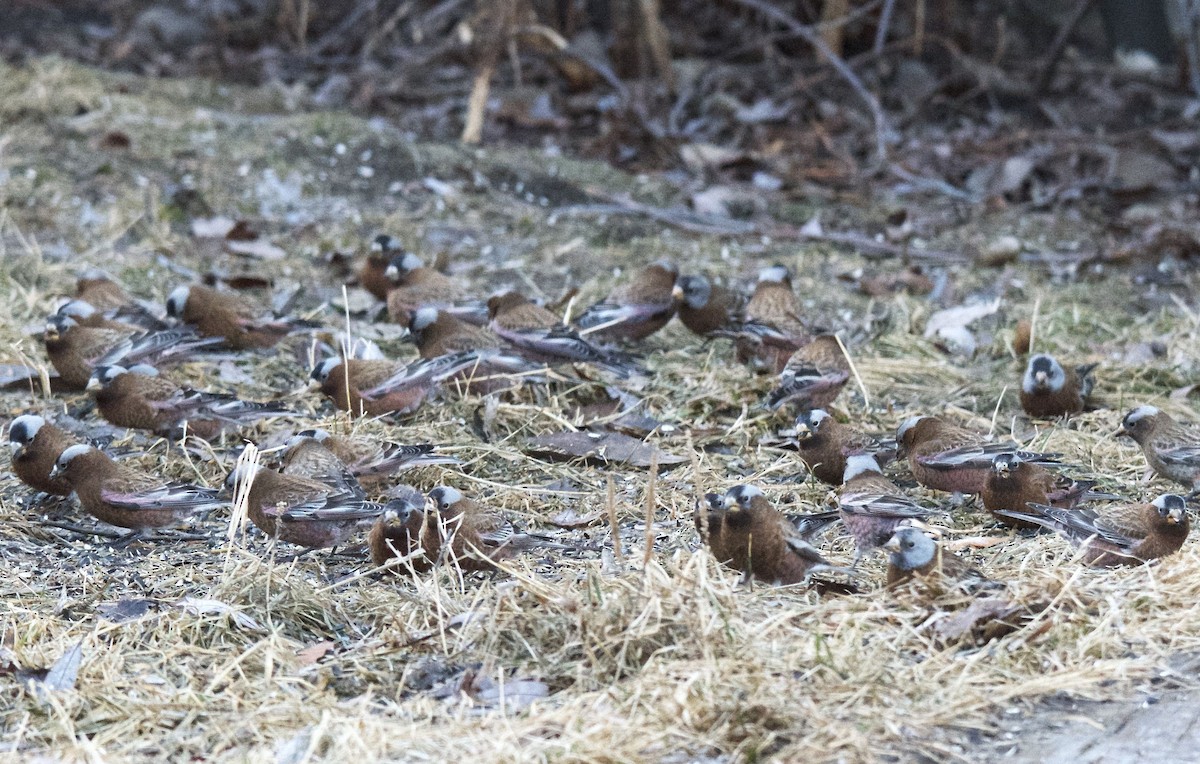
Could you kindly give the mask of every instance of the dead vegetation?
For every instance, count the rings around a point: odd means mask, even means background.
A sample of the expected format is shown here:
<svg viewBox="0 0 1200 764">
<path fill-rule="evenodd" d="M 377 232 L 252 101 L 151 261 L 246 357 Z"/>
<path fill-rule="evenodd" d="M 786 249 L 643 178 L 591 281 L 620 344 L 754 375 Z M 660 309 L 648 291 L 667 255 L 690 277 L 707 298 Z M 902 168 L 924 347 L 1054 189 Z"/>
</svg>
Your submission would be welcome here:
<svg viewBox="0 0 1200 764">
<path fill-rule="evenodd" d="M 27 491 L 0 473 L 0 540 L 9 574 L 0 586 L 0 720 L 6 753 L 69 759 L 440 760 L 470 756 L 493 760 L 979 759 L 1003 715 L 1055 694 L 1095 700 L 1192 680 L 1173 671 L 1174 657 L 1200 649 L 1200 550 L 1193 543 L 1160 564 L 1115 572 L 1084 569 L 1060 539 L 999 531 L 970 501 L 947 522 L 946 540 L 1038 613 L 994 642 L 940 639 L 936 625 L 965 603 L 955 595 L 880 591 L 881 560 L 863 563 L 864 595 L 824 598 L 798 588 L 745 587 L 698 548 L 690 511 L 699 493 L 754 482 L 789 511 L 806 511 L 826 498 L 790 454 L 759 443 L 789 423 L 757 406 L 773 381 L 736 367 L 725 342 L 702 343 L 674 323 L 645 346 L 654 382 L 640 392 L 647 414 L 667 425 L 648 441 L 685 460 L 656 478 L 652 554 L 645 555 L 646 470 L 533 460 L 524 452 L 527 439 L 565 428 L 571 407 L 600 395 L 597 384 L 526 391 L 493 401 L 452 395 L 409 420 L 347 424 L 302 390 L 309 347 L 220 367 L 188 366 L 188 378 L 252 397 L 282 395 L 325 427 L 441 444 L 465 462 L 461 470 L 427 469 L 411 477 L 422 488 L 446 481 L 501 506 L 525 527 L 545 529 L 564 511 L 593 521 L 569 532 L 584 552 L 523 558 L 500 575 L 463 575 L 447 567 L 418 578 L 377 576 L 359 554 L 312 553 L 292 561 L 254 534 L 227 539 L 222 516 L 210 519 L 208 540 L 137 544 L 122 550 L 42 522 L 45 517 L 80 521 L 72 506 L 26 507 Z M 733 282 L 776 260 L 793 267 L 806 308 L 844 333 L 865 391 L 848 386 L 834 413 L 883 433 L 911 414 L 941 412 L 1059 453 L 1107 490 L 1144 498 L 1164 487 L 1141 483 L 1142 457 L 1110 436 L 1129 407 L 1150 402 L 1184 418 L 1196 416 L 1188 392 L 1200 361 L 1195 274 L 1181 255 L 1141 250 L 1134 263 L 1091 256 L 1109 243 L 1099 210 L 1065 217 L 1005 207 L 963 219 L 944 195 L 920 198 L 927 246 L 971 255 L 1004 235 L 1018 238 L 1018 254 L 995 269 L 931 260 L 932 295 L 867 295 L 841 277 L 858 269 L 901 272 L 901 258 L 867 260 L 828 241 L 695 233 L 648 217 L 592 208 L 592 189 L 663 211 L 675 196 L 658 180 L 633 181 L 610 169 L 520 150 L 471 151 L 410 141 L 388 128 L 332 113 L 275 114 L 267 91 L 217 92 L 203 83 L 131 81 L 44 59 L 0 74 L 0 200 L 0 334 L 6 363 L 45 363 L 33 331 L 83 264 L 108 267 L 140 296 L 160 302 L 175 284 L 203 274 L 269 279 L 263 298 L 296 292 L 296 308 L 338 332 L 347 322 L 334 252 L 357 253 L 375 231 L 394 231 L 430 257 L 444 252 L 450 267 L 482 292 L 506 283 L 553 298 L 578 285 L 582 305 L 652 253 Z M 1013 389 L 1021 363 L 1009 349 L 1020 318 L 1034 320 L 1034 346 L 1077 362 L 1102 361 L 1099 390 L 1108 406 L 1058 425 L 1021 418 Z M 99 428 L 140 467 L 215 485 L 223 479 L 238 444 L 191 455 Z M 820 206 L 824 219 L 867 240 L 883 228 L 892 200 L 815 203 L 799 194 L 777 205 L 781 220 L 798 227 Z M 278 260 L 245 257 L 192 235 L 189 222 L 219 214 L 247 220 L 288 256 Z M 956 355 L 924 329 L 934 311 L 996 297 L 1000 305 L 970 326 L 975 355 Z M 46 396 L 37 384 L 0 393 L 7 417 L 33 410 L 92 429 L 82 397 Z M 389 328 L 355 314 L 348 326 L 398 357 L 410 352 Z M 312 425 L 298 419 L 248 431 L 264 449 L 281 444 L 280 431 Z M 614 556 L 603 510 L 611 478 L 623 554 Z M 849 561 L 851 546 L 835 531 L 822 544 L 831 559 Z M 1079 253 L 1075 270 L 1052 279 L 1052 254 Z M 115 129 L 129 137 L 129 149 L 97 148 L 96 141 Z"/>
</svg>

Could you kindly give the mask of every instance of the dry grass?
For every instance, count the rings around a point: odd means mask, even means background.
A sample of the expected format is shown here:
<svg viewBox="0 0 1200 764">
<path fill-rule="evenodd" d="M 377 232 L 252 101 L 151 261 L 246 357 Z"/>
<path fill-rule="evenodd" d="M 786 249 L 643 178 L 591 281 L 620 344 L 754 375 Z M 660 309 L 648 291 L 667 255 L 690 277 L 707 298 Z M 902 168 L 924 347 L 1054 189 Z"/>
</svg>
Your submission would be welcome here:
<svg viewBox="0 0 1200 764">
<path fill-rule="evenodd" d="M 360 556 L 313 553 L 294 561 L 253 534 L 226 539 L 223 516 L 211 518 L 211 539 L 116 548 L 42 524 L 42 513 L 79 519 L 74 508 L 26 509 L 27 491 L 0 472 L 0 541 L 10 573 L 0 585 L 0 723 L 6 752 L 74 759 L 369 760 L 755 760 L 974 759 L 969 742 L 995 729 L 997 715 L 1054 694 L 1114 698 L 1173 676 L 1172 657 L 1200 650 L 1200 550 L 1194 544 L 1156 566 L 1118 572 L 1082 569 L 1058 538 L 998 532 L 969 502 L 947 524 L 948 537 L 995 535 L 1001 543 L 965 553 L 1021 602 L 1051 602 L 1033 622 L 988 645 L 938 645 L 930 628 L 955 598 L 879 591 L 880 559 L 864 562 L 862 596 L 822 598 L 797 588 L 743 587 L 698 547 L 690 512 L 696 493 L 754 481 L 790 510 L 806 511 L 825 499 L 791 455 L 758 444 L 786 422 L 756 407 L 771 380 L 747 376 L 722 341 L 704 345 L 675 325 L 647 344 L 654 383 L 642 391 L 651 414 L 684 430 L 656 442 L 690 460 L 656 481 L 653 555 L 644 567 L 646 472 L 535 462 L 520 451 L 525 437 L 561 428 L 569 406 L 598 387 L 533 389 L 493 402 L 453 396 L 407 422 L 345 422 L 307 394 L 292 393 L 297 409 L 317 414 L 321 425 L 401 440 L 440 442 L 466 463 L 461 471 L 430 468 L 410 476 L 419 487 L 449 482 L 504 508 L 522 525 L 538 528 L 559 511 L 601 512 L 611 476 L 624 553 L 617 563 L 605 520 L 572 535 L 589 549 L 577 555 L 528 557 L 497 576 L 465 576 L 447 567 L 420 578 L 381 576 Z M 1193 407 L 1166 394 L 1194 378 L 1200 350 L 1194 309 L 1166 300 L 1150 314 L 1133 310 L 1142 291 L 1117 273 L 1089 284 L 1049 285 L 1035 268 L 949 274 L 963 295 L 1005 284 L 1004 316 L 981 326 L 982 350 L 973 360 L 946 356 L 920 335 L 929 308 L 921 298 L 896 297 L 872 306 L 832 278 L 860 263 L 832 253 L 688 238 L 633 221 L 556 220 L 502 188 L 441 202 L 424 192 L 387 193 L 388 174 L 363 183 L 353 161 L 331 163 L 332 145 L 344 141 L 352 158 L 371 148 L 379 163 L 455 181 L 464 165 L 497 175 L 506 166 L 540 179 L 547 160 L 518 151 L 475 156 L 410 142 L 338 115 L 253 116 L 268 107 L 247 92 L 221 97 L 194 83 L 154 84 L 139 97 L 117 92 L 111 79 L 52 61 L 2 74 L 0 269 L 0 361 L 42 363 L 41 348 L 28 336 L 84 263 L 109 267 L 143 297 L 158 300 L 181 278 L 167 268 L 266 271 L 281 289 L 304 283 L 301 305 L 339 330 L 345 319 L 327 303 L 341 292 L 317 255 L 333 247 L 353 247 L 379 229 L 396 230 L 430 253 L 458 247 L 451 260 L 478 289 L 533 281 L 552 297 L 568 282 L 583 284 L 586 298 L 602 293 L 614 277 L 595 262 L 621 265 L 668 253 L 693 268 L 734 279 L 776 260 L 795 266 L 814 315 L 857 326 L 867 314 L 887 316 L 850 348 L 871 402 L 848 390 L 836 412 L 883 432 L 913 413 L 945 412 L 1061 453 L 1108 489 L 1143 498 L 1166 488 L 1141 482 L 1142 457 L 1110 436 L 1126 408 L 1147 401 L 1188 417 Z M 255 187 L 265 168 L 304 178 L 305 197 L 263 227 L 294 255 L 282 264 L 248 264 L 203 250 L 174 222 L 161 189 L 187 172 L 215 210 L 259 215 Z M 1018 416 L 1013 385 L 1020 365 L 1005 348 L 1011 325 L 1040 301 L 1037 346 L 1075 360 L 1102 360 L 1101 391 L 1112 406 L 1056 426 Z M 301 388 L 305 372 L 288 353 L 238 363 L 251 379 L 231 385 L 200 364 L 181 371 L 195 383 L 261 397 Z M 238 449 L 234 441 L 188 460 L 158 444 L 135 439 L 133 463 L 175 477 L 219 483 Z M 6 413 L 80 414 L 85 398 L 0 392 Z M 82 659 L 72 689 L 46 693 L 31 678 L 79 644 Z M 559 182 L 629 183 L 608 170 L 562 161 Z M 133 151 L 97 156 L 91 142 L 110 128 L 129 133 Z M 1165 342 L 1166 356 L 1150 365 L 1122 360 L 1129 349 L 1151 341 Z M 267 449 L 300 420 L 263 426 L 247 434 Z M 833 559 L 849 560 L 850 548 L 835 532 L 824 543 Z M 145 610 L 124 620 L 113 604 Z M 384 349 L 397 356 L 411 351 L 392 341 Z"/>
</svg>

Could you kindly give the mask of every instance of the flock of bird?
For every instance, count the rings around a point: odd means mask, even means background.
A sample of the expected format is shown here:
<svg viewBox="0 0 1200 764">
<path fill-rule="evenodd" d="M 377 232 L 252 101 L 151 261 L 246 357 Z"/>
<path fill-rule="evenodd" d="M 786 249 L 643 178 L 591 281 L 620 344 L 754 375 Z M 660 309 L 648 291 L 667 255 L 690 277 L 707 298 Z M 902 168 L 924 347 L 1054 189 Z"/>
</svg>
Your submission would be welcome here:
<svg viewBox="0 0 1200 764">
<path fill-rule="evenodd" d="M 1139 444 L 1153 473 L 1189 489 L 1190 495 L 1164 494 L 1149 503 L 1127 503 L 1065 474 L 1057 455 L 1027 451 L 1014 441 L 994 440 L 937 416 L 912 417 L 899 424 L 894 440 L 865 434 L 827 411 L 854 372 L 842 340 L 832 333 L 815 333 L 805 320 L 785 266 L 764 267 L 749 293 L 681 273 L 668 261 L 653 262 L 576 316 L 563 316 L 513 290 L 474 300 L 462 284 L 404 251 L 392 237 L 379 236 L 357 274 L 358 284 L 386 304 L 389 318 L 407 327 L 420 357 L 402 362 L 343 351 L 315 363 L 311 384 L 351 416 L 384 417 L 414 413 L 429 397 L 455 390 L 491 395 L 586 366 L 618 381 L 647 374 L 630 348 L 676 318 L 702 338 L 731 339 L 737 360 L 778 378 L 762 405 L 795 417 L 794 449 L 814 479 L 836 487 L 836 510 L 786 516 L 754 485 L 739 485 L 697 503 L 694 523 L 716 559 L 758 580 L 788 584 L 812 582 L 815 572 L 848 570 L 831 565 L 815 545 L 822 532 L 840 521 L 853 539 L 858 558 L 882 547 L 888 552 L 888 584 L 923 576 L 983 578 L 966 561 L 943 549 L 925 521 L 943 510 L 914 501 L 883 470 L 893 458 L 906 465 L 917 483 L 935 491 L 974 496 L 999 524 L 1018 529 L 1051 529 L 1080 548 L 1083 563 L 1100 566 L 1140 564 L 1179 551 L 1189 532 L 1187 501 L 1200 491 L 1200 430 L 1148 405 L 1127 413 L 1120 432 Z M 365 535 L 375 565 L 420 572 L 447 560 L 466 570 L 484 570 L 529 548 L 555 546 L 543 537 L 517 533 L 501 513 L 445 484 L 424 494 L 391 478 L 401 470 L 421 465 L 458 463 L 429 445 L 405 445 L 309 429 L 290 438 L 277 468 L 240 458 L 221 489 L 178 483 L 132 469 L 35 413 L 11 421 L 12 471 L 23 483 L 49 496 L 76 496 L 81 507 L 98 520 L 135 531 L 173 526 L 233 502 L 270 538 L 312 549 L 341 546 Z M 269 350 L 285 337 L 320 328 L 312 322 L 274 315 L 239 294 L 198 284 L 180 286 L 168 295 L 164 311 L 134 298 L 107 274 L 90 270 L 47 321 L 42 341 L 63 388 L 90 394 L 96 412 L 110 423 L 178 441 L 190 436 L 209 440 L 263 418 L 298 416 L 283 406 L 190 388 L 170 379 L 171 364 Z M 1094 367 L 1067 368 L 1048 354 L 1032 355 L 1020 381 L 1020 404 L 1032 418 L 1068 417 L 1088 409 Z"/>
</svg>

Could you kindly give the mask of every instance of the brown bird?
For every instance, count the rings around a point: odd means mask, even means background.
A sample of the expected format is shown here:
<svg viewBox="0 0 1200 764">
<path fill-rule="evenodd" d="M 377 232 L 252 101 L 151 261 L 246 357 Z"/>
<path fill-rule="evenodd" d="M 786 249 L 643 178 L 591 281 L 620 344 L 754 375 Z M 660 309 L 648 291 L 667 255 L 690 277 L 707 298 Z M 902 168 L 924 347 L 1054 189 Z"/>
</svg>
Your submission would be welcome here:
<svg viewBox="0 0 1200 764">
<path fill-rule="evenodd" d="M 214 489 L 176 482 L 164 482 L 161 478 L 136 471 L 114 461 L 100 450 L 84 443 L 68 447 L 61 453 L 51 474 L 51 479 L 61 479 L 71 485 L 83 508 L 98 519 L 108 524 L 131 529 L 158 528 L 176 525 L 200 512 L 227 505 Z"/>
<path fill-rule="evenodd" d="M 114 330 L 122 332 L 134 333 L 163 330 L 169 328 L 166 323 L 147 311 L 126 310 L 102 311 L 85 301 L 78 299 L 72 299 L 62 305 L 56 310 L 56 314 L 70 318 L 81 326 Z"/>
<path fill-rule="evenodd" d="M 43 336 L 44 344 L 50 361 L 66 385 L 75 390 L 84 390 L 93 370 L 98 365 L 134 364 L 141 363 L 155 364 L 185 360 L 195 355 L 199 350 L 219 344 L 219 339 L 201 338 L 189 329 L 176 329 L 145 333 L 81 326 L 69 316 L 55 315 L 48 319 Z"/>
<path fill-rule="evenodd" d="M 781 264 L 762 269 L 755 289 L 746 305 L 744 321 L 737 334 L 738 361 L 742 362 L 760 364 L 773 374 L 782 373 L 793 353 L 808 343 L 810 335 L 800 316 L 800 304 L 793 290 L 790 271 Z"/>
<path fill-rule="evenodd" d="M 387 277 L 386 272 L 391 261 L 402 248 L 397 240 L 386 234 L 380 234 L 372 241 L 371 249 L 358 272 L 358 283 L 364 289 L 380 300 L 386 301 L 388 292 L 394 287 L 393 282 Z"/>
<path fill-rule="evenodd" d="M 541 363 L 585 362 L 594 365 L 620 377 L 627 377 L 638 368 L 628 356 L 593 344 L 565 325 L 551 312 L 515 292 L 510 291 L 493 296 L 487 303 L 491 320 L 488 328 L 530 360 Z"/>
<path fill-rule="evenodd" d="M 947 585 L 951 588 L 972 591 L 983 588 L 994 588 L 1000 586 L 997 582 L 990 580 L 965 560 L 952 552 L 944 551 L 936 541 L 920 529 L 906 525 L 900 525 L 883 548 L 889 552 L 886 583 L 889 588 L 900 586 L 918 577 L 927 580 L 936 580 Z"/>
<path fill-rule="evenodd" d="M 366 437 L 336 436 L 323 429 L 310 429 L 299 433 L 292 440 L 298 443 L 304 440 L 310 440 L 320 444 L 352 475 L 359 480 L 379 479 L 415 467 L 438 465 L 460 465 L 460 460 L 434 452 L 436 447 L 430 444 L 405 445 Z M 293 459 L 291 440 L 284 456 L 285 473 L 288 465 Z"/>
<path fill-rule="evenodd" d="M 122 309 L 134 303 L 133 299 L 123 287 L 113 279 L 111 275 L 101 269 L 89 268 L 80 275 L 76 282 L 75 299 L 88 303 L 101 311 L 110 311 Z"/>
<path fill-rule="evenodd" d="M 927 518 L 937 512 L 920 505 L 902 495 L 901 490 L 884 475 L 875 458 L 868 454 L 851 454 L 847 458 L 843 484 L 838 490 L 838 501 L 843 523 L 856 542 L 855 564 L 867 553 L 885 544 L 904 520 Z"/>
<path fill-rule="evenodd" d="M 415 489 L 408 486 L 398 486 L 398 496 L 386 504 L 382 513 L 373 525 L 368 536 L 368 545 L 373 563 L 377 566 L 384 566 L 394 559 L 413 556 L 391 569 L 397 573 L 401 569 L 419 573 L 430 570 L 441 558 L 442 540 L 436 513 L 426 511 L 426 497 Z"/>
<path fill-rule="evenodd" d="M 771 410 L 777 410 L 785 404 L 793 403 L 802 410 L 827 406 L 836 399 L 850 376 L 849 362 L 837 338 L 833 335 L 820 335 L 791 355 L 779 377 L 779 384 L 768 394 L 767 405 Z"/>
<path fill-rule="evenodd" d="M 114 365 L 96 366 L 86 388 L 95 401 L 100 414 L 113 425 L 145 430 L 166 438 L 179 438 L 184 432 L 206 440 L 217 438 L 226 428 L 245 425 L 263 418 L 293 414 L 288 409 L 276 403 L 247 402 L 230 395 L 200 391 L 182 387 L 160 375 L 156 368 L 144 365 L 135 365 L 129 368 Z"/>
<path fill-rule="evenodd" d="M 202 336 L 223 337 L 230 347 L 240 350 L 271 348 L 287 335 L 317 327 L 314 323 L 292 318 L 280 318 L 264 315 L 264 311 L 236 294 L 219 291 L 203 285 L 194 284 L 177 287 L 169 296 L 166 303 L 168 315 L 194 327 Z"/>
<path fill-rule="evenodd" d="M 79 443 L 76 438 L 37 415 L 22 415 L 13 420 L 9 428 L 9 439 L 12 450 L 12 471 L 22 482 L 38 491 L 59 496 L 68 496 L 74 488 L 64 479 L 49 477 L 64 450 Z"/>
<path fill-rule="evenodd" d="M 247 517 L 269 537 L 309 548 L 328 548 L 342 545 L 358 531 L 367 529 L 384 511 L 383 505 L 365 499 L 360 491 L 330 485 L 320 480 L 294 475 L 287 475 L 249 463 L 241 463 L 227 476 L 225 488 L 235 496 L 239 490 L 246 492 Z M 243 488 L 249 480 L 249 489 Z"/>
<path fill-rule="evenodd" d="M 695 521 L 697 529 L 717 560 L 743 573 L 746 581 L 752 576 L 762 581 L 787 585 L 806 582 L 814 572 L 831 567 L 825 559 L 781 512 L 773 506 L 760 489 L 749 485 L 738 485 L 728 490 L 723 498 L 713 494 L 706 495 L 707 509 L 697 506 Z"/>
<path fill-rule="evenodd" d="M 1182 547 L 1190 529 L 1185 498 L 1172 494 L 1163 494 L 1150 503 L 1112 506 L 1099 509 L 1061 509 L 1035 503 L 1023 512 L 1004 510 L 999 512 L 1015 520 L 1041 525 L 1060 534 L 1074 546 L 1083 549 L 1083 561 L 1088 565 L 1102 567 L 1139 564 L 1175 553 Z"/>
<path fill-rule="evenodd" d="M 422 358 L 429 359 L 454 353 L 485 349 L 495 349 L 501 346 L 500 338 L 485 328 L 473 325 L 458 318 L 452 314 L 431 306 L 425 306 L 414 311 L 408 327 Z"/>
<path fill-rule="evenodd" d="M 427 396 L 445 380 L 477 365 L 481 359 L 478 353 L 458 353 L 429 360 L 422 360 L 407 364 L 399 361 L 329 358 L 317 363 L 310 376 L 314 383 L 340 409 L 357 416 L 380 416 L 388 414 L 407 414 L 416 411 Z"/>
<path fill-rule="evenodd" d="M 536 546 L 539 541 L 536 537 L 515 533 L 512 524 L 497 511 L 466 497 L 459 490 L 446 486 L 438 486 L 429 492 L 429 498 L 439 519 L 439 527 L 444 530 L 443 543 L 449 543 L 450 555 L 463 571 L 480 571 L 493 570 L 496 562 L 511 558 L 516 552 Z"/>
<path fill-rule="evenodd" d="M 1200 494 L 1200 426 L 1178 422 L 1168 414 L 1153 406 L 1145 405 L 1134 409 L 1125 416 L 1117 435 L 1131 438 L 1140 446 L 1150 469 L 1160 477 L 1176 482 L 1190 489 L 1189 499 Z"/>
<path fill-rule="evenodd" d="M 413 312 L 409 328 L 422 358 L 432 359 L 463 352 L 477 352 L 480 358 L 478 365 L 464 370 L 459 378 L 465 381 L 471 391 L 482 394 L 512 387 L 515 381 L 541 381 L 538 372 L 545 371 L 544 365 L 532 362 L 502 346 L 500 338 L 485 328 L 472 325 L 450 314 L 428 305 Z M 520 375 L 521 380 L 514 380 L 514 375 Z"/>
<path fill-rule="evenodd" d="M 391 259 L 386 274 L 392 285 L 387 297 L 389 318 L 406 326 L 411 322 L 413 312 L 425 306 L 437 308 L 471 324 L 480 326 L 487 323 L 488 315 L 486 306 L 483 302 L 468 298 L 464 289 L 457 281 L 432 268 L 426 267 L 420 258 L 409 252 Z"/>
<path fill-rule="evenodd" d="M 1025 528 L 1035 527 L 1027 524 L 1023 525 L 1004 515 L 996 514 L 1000 510 L 1026 511 L 1029 504 L 1046 504 L 1061 508 L 1072 508 L 1082 501 L 1118 497 L 1092 492 L 1093 483 L 1085 481 L 1075 481 L 1059 473 L 1053 472 L 1038 464 L 1024 461 L 1016 454 L 1006 453 L 994 456 L 992 472 L 985 484 L 980 496 L 983 506 L 1004 524 Z"/>
<path fill-rule="evenodd" d="M 642 340 L 665 326 L 675 314 L 677 305 L 673 293 L 679 271 L 672 261 L 664 259 L 655 262 L 644 268 L 629 281 L 613 288 L 604 299 L 590 306 L 571 322 L 583 336 L 594 334 L 609 340 Z"/>
<path fill-rule="evenodd" d="M 795 425 L 798 454 L 812 475 L 828 485 L 840 486 L 844 479 L 847 453 L 867 453 L 873 455 L 881 466 L 891 461 L 895 452 L 894 445 L 884 444 L 877 439 L 839 422 L 822 409 L 815 409 L 801 413 L 797 418 Z"/>
<path fill-rule="evenodd" d="M 365 497 L 365 492 L 357 479 L 337 455 L 328 447 L 326 442 L 310 434 L 318 431 L 313 430 L 299 433 L 288 440 L 284 450 L 279 471 L 283 475 L 300 477 L 321 482 L 328 486 Z"/>
<path fill-rule="evenodd" d="M 77 306 L 60 308 L 58 312 L 73 316 L 82 325 L 89 325 L 87 315 L 81 321 L 74 311 L 87 313 L 90 308 L 92 321 L 109 320 L 140 327 L 145 330 L 160 330 L 168 328 L 166 324 L 147 303 L 134 298 L 107 273 L 99 269 L 88 269 L 77 279 L 74 297 L 68 304 L 77 303 L 87 308 Z"/>
<path fill-rule="evenodd" d="M 682 323 L 690 330 L 701 337 L 734 336 L 741 330 L 747 298 L 743 294 L 712 283 L 706 276 L 680 276 L 673 289 L 672 295 L 677 304 L 677 313 Z"/>
<path fill-rule="evenodd" d="M 1088 403 L 1095 381 L 1092 373 L 1098 364 L 1082 365 L 1066 370 L 1049 354 L 1037 354 L 1030 357 L 1021 382 L 1020 401 L 1024 412 L 1033 417 L 1050 418 L 1083 412 Z"/>
<path fill-rule="evenodd" d="M 906 457 L 913 475 L 917 482 L 928 488 L 952 493 L 971 494 L 981 493 L 992 472 L 993 460 L 998 455 L 1007 453 L 1016 454 L 1021 460 L 1045 466 L 1057 464 L 1056 455 L 1028 451 L 1011 441 L 988 442 L 983 434 L 960 427 L 938 417 L 910 417 L 902 423 L 897 431 L 898 457 Z"/>
</svg>

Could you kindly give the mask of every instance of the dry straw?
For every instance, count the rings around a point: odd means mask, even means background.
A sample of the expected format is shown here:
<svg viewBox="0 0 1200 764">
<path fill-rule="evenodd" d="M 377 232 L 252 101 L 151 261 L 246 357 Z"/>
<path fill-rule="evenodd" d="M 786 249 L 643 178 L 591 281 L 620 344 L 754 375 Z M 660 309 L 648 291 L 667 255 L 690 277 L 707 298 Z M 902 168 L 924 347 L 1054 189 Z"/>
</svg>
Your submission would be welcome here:
<svg viewBox="0 0 1200 764">
<path fill-rule="evenodd" d="M 763 441 L 791 423 L 758 407 L 773 381 L 734 364 L 728 342 L 701 343 L 676 324 L 648 341 L 644 412 L 686 433 L 658 433 L 649 440 L 688 461 L 665 472 L 539 461 L 523 454 L 525 438 L 577 425 L 570 405 L 604 388 L 593 380 L 522 389 L 495 403 L 454 392 L 408 420 L 344 418 L 311 394 L 293 398 L 304 419 L 281 419 L 243 433 L 268 453 L 288 432 L 313 426 L 385 439 L 442 444 L 465 461 L 464 474 L 436 466 L 402 475 L 421 490 L 449 483 L 508 513 L 519 524 L 579 550 L 534 552 L 504 563 L 502 574 L 468 574 L 449 564 L 411 576 L 403 559 L 378 573 L 356 548 L 293 556 L 244 527 L 246 485 L 237 485 L 227 525 L 206 524 L 211 540 L 113 546 L 56 528 L 42 518 L 82 521 L 72 503 L 25 504 L 30 492 L 0 475 L 0 531 L 8 573 L 0 584 L 0 744 L 5 755 L 21 760 L 434 761 L 463 758 L 511 761 L 976 760 L 1012 745 L 1003 729 L 1057 713 L 1045 698 L 1107 699 L 1192 684 L 1200 641 L 1200 549 L 1194 543 L 1153 567 L 1112 571 L 1086 570 L 1059 538 L 998 530 L 969 500 L 942 523 L 965 557 L 1004 585 L 1003 596 L 1040 610 L 997 641 L 943 643 L 936 627 L 967 604 L 961 594 L 922 588 L 884 592 L 879 556 L 860 565 L 861 596 L 820 596 L 802 587 L 746 586 L 699 548 L 691 512 L 703 493 L 753 481 L 788 511 L 813 511 L 828 490 L 807 480 L 794 456 Z M 243 116 L 211 89 L 196 82 L 146 82 L 133 89 L 62 61 L 38 61 L 23 69 L 0 68 L 0 112 L 6 123 L 4 155 L 39 164 L 40 187 L 16 173 L 0 189 L 0 342 L 10 363 L 43 358 L 22 328 L 41 324 L 56 295 L 71 293 L 77 251 L 111 269 L 141 296 L 160 300 L 171 283 L 213 267 L 247 269 L 247 263 L 210 252 L 154 211 L 122 172 L 73 181 L 94 162 L 93 133 L 120 128 L 155 177 L 172 177 L 181 156 L 197 157 L 208 204 L 229 211 L 246 204 L 237 169 L 290 165 L 323 190 L 330 163 L 278 154 L 282 136 L 337 138 L 356 152 L 420 152 L 424 174 L 459 177 L 465 160 L 485 175 L 512 163 L 544 168 L 544 155 L 463 156 L 457 149 L 403 143 L 354 119 L 327 115 Z M 1071 362 L 1101 360 L 1099 393 L 1110 406 L 1063 423 L 1033 423 L 1017 414 L 1013 389 L 1021 369 L 1003 347 L 1008 325 L 982 322 L 975 358 L 949 356 L 921 336 L 922 299 L 897 297 L 867 342 L 848 341 L 864 402 L 853 424 L 886 435 L 908 415 L 937 413 L 1056 452 L 1102 489 L 1144 499 L 1169 487 L 1145 482 L 1138 450 L 1110 437 L 1125 410 L 1149 401 L 1180 417 L 1195 416 L 1192 400 L 1169 393 L 1194 381 L 1200 352 L 1192 304 L 1116 315 L 1146 295 L 1127 280 L 1061 285 L 1036 310 L 1037 347 Z M 483 216 L 430 220 L 425 210 L 384 210 L 371 194 L 315 207 L 315 250 L 357 244 L 364 229 L 471 227 L 479 241 L 500 238 L 518 272 L 499 271 L 505 284 L 531 277 L 553 294 L 566 276 L 600 296 L 612 285 L 587 257 L 548 266 L 537 255 L 573 240 L 597 242 L 595 224 L 569 215 L 510 236 L 504 226 L 537 212 L 500 193 L 480 192 Z M 631 269 L 647 248 L 731 280 L 751 279 L 759 264 L 791 259 L 814 316 L 866 315 L 869 299 L 829 285 L 861 261 L 815 249 L 720 242 L 680 237 L 632 225 L 597 244 L 596 256 Z M 238 437 L 182 457 L 162 442 L 118 432 L 108 446 L 139 469 L 218 486 L 235 463 Z M 226 385 L 253 399 L 299 388 L 309 370 L 284 350 L 239 361 L 249 380 L 228 383 L 210 366 L 191 363 L 170 372 L 197 388 Z M 329 302 L 340 292 L 304 243 L 283 263 L 252 263 L 281 287 L 303 283 Z M 0 394 L 8 415 L 34 410 L 73 425 L 85 399 L 45 395 L 45 379 Z M 28 685 L 82 643 L 74 686 L 44 693 Z M 997 273 L 953 272 L 960 294 L 994 289 Z M 562 161 L 555 182 L 593 185 L 595 166 Z M 1033 315 L 1035 302 L 1013 279 L 1004 298 L 1010 316 Z M 83 227 L 74 198 L 105 199 L 99 232 Z M 833 563 L 846 563 L 854 553 L 846 537 L 833 531 L 820 544 Z M 482 292 L 495 271 L 464 256 L 465 277 Z M 948 506 L 947 498 L 917 489 L 899 468 L 893 474 L 915 498 Z M 644 544 L 640 576 L 626 575 L 625 545 Z M 388 357 L 411 358 L 412 349 L 383 339 Z M 253 446 L 237 462 L 270 464 Z M 360 208 L 362 225 L 328 213 Z M 558 529 L 563 517 L 581 519 L 583 527 Z M 347 335 L 371 328 L 352 316 Z M 1017 265 L 1027 282 L 1042 275 Z"/>
</svg>

